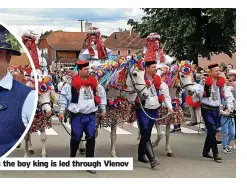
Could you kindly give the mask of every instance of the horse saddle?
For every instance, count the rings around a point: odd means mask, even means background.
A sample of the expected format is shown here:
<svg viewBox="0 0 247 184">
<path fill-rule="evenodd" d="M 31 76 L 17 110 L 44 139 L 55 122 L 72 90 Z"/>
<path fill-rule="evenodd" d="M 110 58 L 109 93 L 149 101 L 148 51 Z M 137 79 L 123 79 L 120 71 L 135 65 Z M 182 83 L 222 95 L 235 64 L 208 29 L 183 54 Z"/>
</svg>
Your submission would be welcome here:
<svg viewBox="0 0 247 184">
<path fill-rule="evenodd" d="M 0 101 L 0 111 L 3 110 L 7 109 L 7 107 L 4 103 L 3 105 Z"/>
</svg>

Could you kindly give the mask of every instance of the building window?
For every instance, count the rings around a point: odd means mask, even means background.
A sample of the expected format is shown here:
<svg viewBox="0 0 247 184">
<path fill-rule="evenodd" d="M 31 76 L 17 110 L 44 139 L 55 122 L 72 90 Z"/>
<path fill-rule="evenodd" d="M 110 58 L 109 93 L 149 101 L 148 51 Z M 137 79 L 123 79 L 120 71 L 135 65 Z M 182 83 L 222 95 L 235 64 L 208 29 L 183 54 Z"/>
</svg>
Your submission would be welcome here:
<svg viewBox="0 0 247 184">
<path fill-rule="evenodd" d="M 129 48 L 127 51 L 127 55 L 131 55 L 131 50 Z"/>
<path fill-rule="evenodd" d="M 118 51 L 118 55 L 122 54 L 121 53 L 119 49 Z"/>
</svg>

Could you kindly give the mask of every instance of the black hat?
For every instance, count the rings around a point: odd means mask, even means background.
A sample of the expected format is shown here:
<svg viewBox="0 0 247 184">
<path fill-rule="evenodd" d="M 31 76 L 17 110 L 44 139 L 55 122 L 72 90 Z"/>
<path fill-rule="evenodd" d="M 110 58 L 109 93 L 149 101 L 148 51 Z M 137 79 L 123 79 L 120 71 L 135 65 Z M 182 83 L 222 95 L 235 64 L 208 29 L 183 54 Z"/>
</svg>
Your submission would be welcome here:
<svg viewBox="0 0 247 184">
<path fill-rule="evenodd" d="M 219 66 L 217 63 L 216 64 L 212 64 L 208 65 L 208 69 L 211 69 Z"/>
<path fill-rule="evenodd" d="M 148 67 L 152 65 L 153 64 L 157 64 L 156 61 L 145 61 L 145 67 Z"/>
<path fill-rule="evenodd" d="M 11 43 L 7 41 L 7 34 L 10 34 L 8 30 L 0 24 L 0 49 L 2 49 L 6 50 L 11 51 L 11 55 L 21 56 L 19 55 L 21 55 L 20 51 L 17 50 L 13 48 L 12 47 Z"/>
</svg>

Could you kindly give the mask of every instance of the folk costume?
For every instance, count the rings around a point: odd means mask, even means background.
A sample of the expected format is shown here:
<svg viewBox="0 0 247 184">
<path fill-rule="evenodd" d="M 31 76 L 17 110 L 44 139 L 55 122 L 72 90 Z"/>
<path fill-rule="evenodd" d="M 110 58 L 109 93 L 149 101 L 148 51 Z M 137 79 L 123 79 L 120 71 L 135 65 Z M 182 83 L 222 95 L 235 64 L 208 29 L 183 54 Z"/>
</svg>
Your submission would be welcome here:
<svg viewBox="0 0 247 184">
<path fill-rule="evenodd" d="M 87 35 L 86 44 L 87 49 L 80 54 L 79 57 L 80 60 L 104 60 L 110 57 L 111 55 L 111 50 L 107 49 L 104 45 L 104 44 L 101 39 L 101 34 L 98 28 L 94 27 L 90 28 L 89 27 Z M 91 35 L 95 35 L 96 37 L 96 42 L 92 42 L 91 37 Z"/>
<path fill-rule="evenodd" d="M 98 111 L 98 107 L 101 103 L 101 99 L 99 95 L 99 89 L 97 80 L 95 77 L 89 76 L 86 80 L 82 80 L 79 75 L 75 75 L 72 80 L 71 85 L 67 83 L 63 86 L 60 96 L 60 113 L 64 113 L 66 109 L 71 112 L 71 129 L 70 152 L 70 157 L 75 157 L 79 144 L 84 132 L 85 132 L 87 141 L 86 146 L 86 157 L 94 157 L 95 143 L 96 111 Z M 77 64 L 78 69 L 89 66 L 89 62 L 86 60 L 79 60 Z"/>
<path fill-rule="evenodd" d="M 34 109 L 35 99 L 35 91 L 14 79 L 12 75 L 8 72 L 4 77 L 0 79 L 0 115 L 1 119 L 0 128 L 0 157 L 6 154 L 16 143 L 20 138 L 24 132 L 31 118 L 32 114 L 32 110 Z M 11 44 L 7 41 L 6 34 L 8 31 L 0 24 L 0 49 L 8 51 L 12 55 L 20 56 L 21 54 L 20 52 L 12 48 Z"/>
<path fill-rule="evenodd" d="M 172 108 L 171 103 L 171 98 L 170 100 L 168 85 L 161 81 L 161 76 L 155 75 L 150 78 L 145 74 L 145 79 L 148 89 L 148 98 L 145 100 L 139 101 L 139 98 L 136 98 L 135 102 L 137 121 L 138 121 L 141 137 L 138 149 L 138 161 L 146 163 L 148 162 L 145 156 L 147 156 L 152 168 L 160 164 L 156 161 L 155 157 L 150 139 L 153 126 L 156 122 L 156 121 L 148 117 L 146 113 L 151 117 L 157 119 L 158 117 L 158 108 L 163 105 L 165 105 Z M 145 67 L 149 67 L 149 66 L 157 63 L 157 59 L 156 57 L 157 53 L 155 49 L 154 41 L 156 40 L 155 36 L 151 38 L 149 36 L 147 39 L 147 48 L 144 59 L 145 63 Z M 164 61 L 163 53 L 159 52 L 160 59 Z M 142 110 L 141 105 L 144 107 L 145 112 Z"/>
<path fill-rule="evenodd" d="M 231 99 L 231 95 L 225 91 L 224 92 L 225 78 L 220 76 L 219 76 L 217 80 L 214 80 L 210 75 L 205 79 L 205 83 L 204 85 L 201 89 L 197 89 L 196 92 L 200 94 L 201 104 L 201 110 L 202 116 L 204 120 L 207 131 L 207 135 L 205 141 L 203 151 L 203 156 L 208 158 L 214 158 L 215 161 L 219 160 L 223 160 L 222 159 L 219 155 L 217 144 L 216 135 L 216 133 L 220 131 L 221 127 L 220 116 L 220 108 L 219 108 L 222 102 L 223 96 L 226 100 L 226 104 L 229 111 L 232 107 Z M 212 64 L 208 66 L 208 69 L 212 69 L 219 66 L 217 65 L 219 64 Z M 213 157 L 209 154 L 211 148 L 213 153 Z"/>
</svg>

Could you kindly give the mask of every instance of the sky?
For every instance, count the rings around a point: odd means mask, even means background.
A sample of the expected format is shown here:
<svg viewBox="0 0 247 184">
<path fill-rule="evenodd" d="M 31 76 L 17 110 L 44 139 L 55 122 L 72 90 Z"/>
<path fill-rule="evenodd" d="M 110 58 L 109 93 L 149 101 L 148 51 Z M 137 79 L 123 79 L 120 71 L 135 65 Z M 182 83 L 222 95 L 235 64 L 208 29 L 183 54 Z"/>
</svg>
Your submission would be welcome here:
<svg viewBox="0 0 247 184">
<path fill-rule="evenodd" d="M 136 8 L 118 9 L 114 8 L 104 9 L 94 9 L 85 8 L 76 9 L 78 8 L 63 9 L 65 8 L 55 9 L 51 8 L 41 9 L 36 8 L 32 9 L 0 9 L 0 21 L 6 25 L 12 30 L 14 34 L 21 37 L 24 33 L 30 30 L 39 35 L 43 32 L 51 30 L 61 30 L 71 32 L 81 32 L 81 23 L 77 20 L 87 20 L 92 23 L 92 26 L 100 28 L 101 34 L 108 35 L 108 36 L 115 31 L 118 31 L 118 28 L 125 28 L 129 30 L 130 26 L 126 24 L 129 19 L 139 20 L 146 14 L 140 9 Z"/>
</svg>

